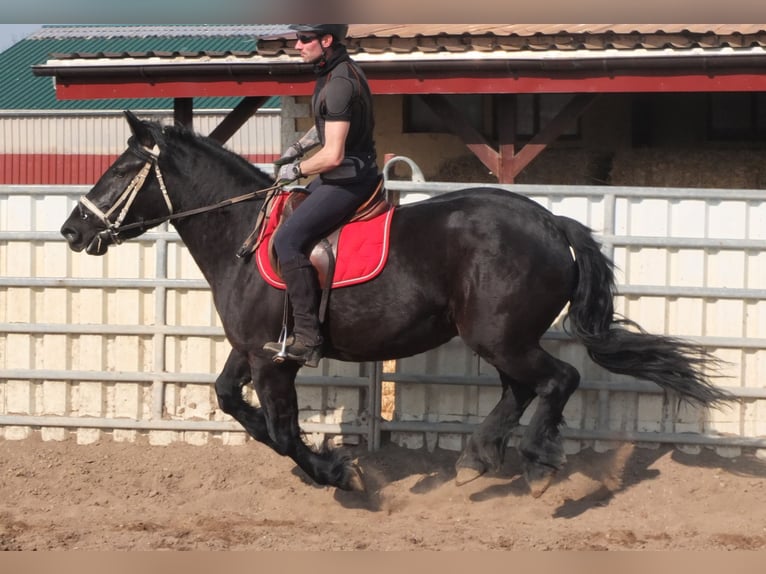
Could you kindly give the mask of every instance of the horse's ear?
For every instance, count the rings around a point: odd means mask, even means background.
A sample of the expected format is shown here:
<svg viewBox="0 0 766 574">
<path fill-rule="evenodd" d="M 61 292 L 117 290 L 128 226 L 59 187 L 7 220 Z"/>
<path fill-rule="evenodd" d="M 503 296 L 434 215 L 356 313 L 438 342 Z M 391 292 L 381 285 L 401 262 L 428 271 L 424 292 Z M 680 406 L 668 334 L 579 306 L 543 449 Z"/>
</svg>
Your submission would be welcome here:
<svg viewBox="0 0 766 574">
<path fill-rule="evenodd" d="M 141 145 L 151 148 L 156 143 L 153 135 L 147 123 L 139 119 L 134 113 L 129 110 L 125 110 L 124 113 L 132 133 Z"/>
</svg>

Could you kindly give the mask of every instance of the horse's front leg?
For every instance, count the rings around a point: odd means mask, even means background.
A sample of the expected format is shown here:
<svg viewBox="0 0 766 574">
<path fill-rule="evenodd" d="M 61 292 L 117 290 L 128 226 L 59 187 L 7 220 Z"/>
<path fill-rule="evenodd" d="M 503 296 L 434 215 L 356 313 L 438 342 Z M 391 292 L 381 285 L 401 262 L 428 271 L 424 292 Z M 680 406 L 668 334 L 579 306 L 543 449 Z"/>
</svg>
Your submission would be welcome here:
<svg viewBox="0 0 766 574">
<path fill-rule="evenodd" d="M 268 445 L 272 448 L 276 448 L 268 432 L 265 415 L 262 408 L 257 408 L 245 401 L 242 395 L 242 388 L 251 381 L 251 369 L 247 355 L 232 349 L 222 371 L 216 380 L 215 388 L 220 408 L 240 423 L 248 433 L 253 438 Z"/>
<path fill-rule="evenodd" d="M 299 367 L 297 363 L 290 361 L 277 365 L 268 358 L 251 355 L 252 379 L 266 419 L 266 426 L 271 445 L 279 454 L 292 458 L 301 469 L 318 484 L 335 486 L 345 490 L 365 490 L 359 471 L 347 455 L 338 450 L 323 449 L 318 452 L 309 447 L 302 439 L 302 433 L 298 421 L 298 405 L 295 380 Z"/>
</svg>

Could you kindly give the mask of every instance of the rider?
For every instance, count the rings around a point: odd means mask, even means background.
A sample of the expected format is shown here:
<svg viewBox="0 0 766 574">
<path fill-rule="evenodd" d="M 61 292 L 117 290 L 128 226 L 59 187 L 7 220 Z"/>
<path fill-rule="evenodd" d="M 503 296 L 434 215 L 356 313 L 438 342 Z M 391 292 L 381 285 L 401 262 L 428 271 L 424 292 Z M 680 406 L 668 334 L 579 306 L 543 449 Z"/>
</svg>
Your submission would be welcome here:
<svg viewBox="0 0 766 574">
<path fill-rule="evenodd" d="M 318 318 L 318 279 L 307 255 L 315 242 L 348 219 L 370 195 L 378 180 L 379 173 L 373 136 L 374 121 L 371 94 L 365 75 L 348 54 L 343 42 L 349 26 L 342 24 L 297 24 L 289 27 L 297 32 L 296 48 L 305 62 L 312 64 L 317 78 L 312 99 L 314 125 L 274 163 L 278 167 L 277 182 L 284 185 L 306 176 L 319 175 L 307 185 L 308 196 L 279 228 L 274 238 L 274 246 L 293 311 L 294 333 L 287 341 L 287 358 L 312 367 L 318 366 L 323 341 Z M 276 353 L 281 352 L 281 342 L 268 342 L 263 349 Z M 319 150 L 310 157 L 304 157 L 307 151 L 320 146 Z"/>
</svg>

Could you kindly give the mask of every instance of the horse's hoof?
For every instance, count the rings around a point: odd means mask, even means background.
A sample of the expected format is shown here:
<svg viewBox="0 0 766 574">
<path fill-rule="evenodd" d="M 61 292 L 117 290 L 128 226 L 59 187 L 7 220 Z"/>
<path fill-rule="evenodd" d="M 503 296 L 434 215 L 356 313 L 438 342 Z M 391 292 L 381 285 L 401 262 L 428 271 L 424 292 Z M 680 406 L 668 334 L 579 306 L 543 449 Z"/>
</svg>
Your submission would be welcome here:
<svg viewBox="0 0 766 574">
<path fill-rule="evenodd" d="M 457 486 L 462 486 L 478 478 L 484 474 L 484 472 L 474 468 L 468 467 L 460 467 L 457 471 L 455 482 Z"/>
<path fill-rule="evenodd" d="M 524 473 L 524 477 L 528 485 L 531 494 L 534 498 L 538 498 L 549 488 L 556 476 L 557 470 L 548 466 L 533 463 L 525 466 Z"/>
<path fill-rule="evenodd" d="M 349 471 L 351 476 L 349 478 L 347 482 L 347 490 L 358 492 L 365 492 L 366 488 L 363 476 L 361 471 L 358 467 L 354 466 Z"/>
</svg>

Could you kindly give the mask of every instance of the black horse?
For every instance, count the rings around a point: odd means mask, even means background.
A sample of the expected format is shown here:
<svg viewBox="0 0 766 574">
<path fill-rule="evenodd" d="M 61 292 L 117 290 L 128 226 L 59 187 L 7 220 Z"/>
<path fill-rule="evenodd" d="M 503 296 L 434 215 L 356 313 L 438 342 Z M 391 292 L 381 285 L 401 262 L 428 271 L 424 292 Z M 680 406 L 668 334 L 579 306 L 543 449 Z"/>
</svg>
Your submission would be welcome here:
<svg viewBox="0 0 766 574">
<path fill-rule="evenodd" d="M 728 396 L 709 381 L 705 373 L 716 360 L 699 346 L 673 338 L 646 333 L 633 322 L 614 316 L 614 269 L 587 227 L 569 218 L 554 215 L 528 198 L 502 190 L 483 187 L 462 190 L 398 208 L 392 223 L 389 259 L 381 274 L 369 282 L 332 291 L 324 333 L 326 358 L 359 362 L 399 358 L 425 352 L 457 336 L 498 371 L 502 387 L 500 401 L 472 435 L 457 462 L 457 480 L 461 484 L 501 465 L 507 440 L 533 398 L 540 400 L 519 445 L 525 476 L 534 494 L 542 493 L 565 460 L 559 431 L 564 406 L 580 381 L 578 370 L 541 349 L 540 339 L 567 303 L 566 329 L 585 346 L 592 360 L 610 371 L 641 377 L 704 407 L 718 404 Z M 362 474 L 343 450 L 314 450 L 304 443 L 298 421 L 295 379 L 299 366 L 289 361 L 277 365 L 261 347 L 280 336 L 284 293 L 266 284 L 253 264 L 234 257 L 255 223 L 264 198 L 249 192 L 274 185 L 267 175 L 214 141 L 184 129 L 142 121 L 126 111 L 132 134 L 128 147 L 72 212 L 60 230 L 73 250 L 102 256 L 110 245 L 139 235 L 160 221 L 171 220 L 208 282 L 232 350 L 215 384 L 220 407 L 239 422 L 251 436 L 292 459 L 316 482 L 346 489 L 364 489 Z M 252 381 L 261 406 L 257 409 L 242 399 L 242 387 Z M 243 196 L 253 199 L 233 205 Z"/>
</svg>

